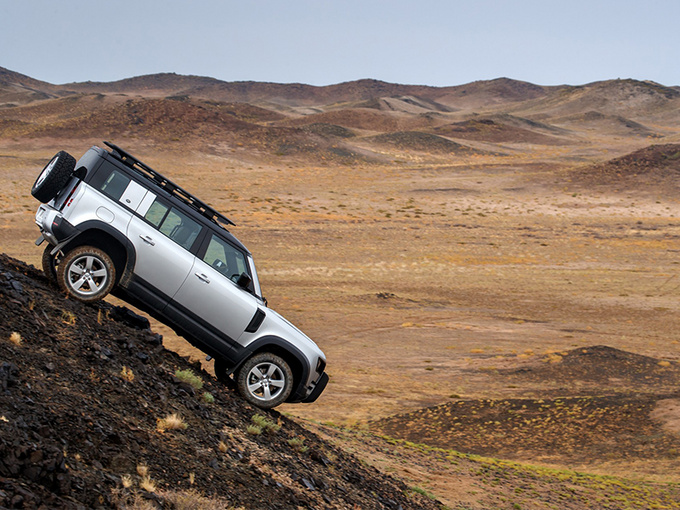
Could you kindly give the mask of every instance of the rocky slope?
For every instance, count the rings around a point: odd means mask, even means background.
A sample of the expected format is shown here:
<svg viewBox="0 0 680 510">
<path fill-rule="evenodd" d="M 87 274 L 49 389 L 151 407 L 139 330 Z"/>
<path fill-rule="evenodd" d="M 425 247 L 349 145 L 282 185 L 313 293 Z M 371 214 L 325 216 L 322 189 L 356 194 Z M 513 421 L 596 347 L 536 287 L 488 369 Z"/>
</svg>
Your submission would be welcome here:
<svg viewBox="0 0 680 510">
<path fill-rule="evenodd" d="M 438 505 L 410 489 L 405 484 L 368 467 L 276 411 L 264 412 L 251 407 L 200 368 L 163 347 L 161 337 L 146 328 L 148 324 L 124 308 L 102 303 L 88 307 L 64 297 L 37 269 L 0 254 L 0 508 L 186 508 L 189 501 L 196 508 L 290 508 L 435 509 Z M 192 371 L 198 383 L 183 382 L 176 377 L 177 371 Z M 184 424 L 173 430 L 170 415 L 179 416 Z"/>
</svg>

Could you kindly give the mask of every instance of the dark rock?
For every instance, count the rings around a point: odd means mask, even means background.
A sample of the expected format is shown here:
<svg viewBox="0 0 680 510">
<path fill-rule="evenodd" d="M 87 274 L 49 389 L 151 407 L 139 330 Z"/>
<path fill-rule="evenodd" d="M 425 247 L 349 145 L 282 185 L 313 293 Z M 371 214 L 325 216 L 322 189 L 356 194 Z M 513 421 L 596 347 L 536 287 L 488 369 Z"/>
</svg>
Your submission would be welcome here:
<svg viewBox="0 0 680 510">
<path fill-rule="evenodd" d="M 125 307 L 117 306 L 112 308 L 109 314 L 109 317 L 119 322 L 122 322 L 138 330 L 150 330 L 150 323 L 148 319 L 132 311 Z"/>
<path fill-rule="evenodd" d="M 18 367 L 12 363 L 4 362 L 0 365 L 0 389 L 5 390 L 10 387 L 16 384 L 19 373 Z"/>
<path fill-rule="evenodd" d="M 163 336 L 159 334 L 153 334 L 151 335 L 147 335 L 146 340 L 147 343 L 153 346 L 161 346 L 163 342 Z"/>
<path fill-rule="evenodd" d="M 180 382 L 177 386 L 177 389 L 179 392 L 183 392 L 191 396 L 195 396 L 196 395 L 196 391 L 193 386 L 192 386 L 188 383 L 184 382 Z"/>
</svg>

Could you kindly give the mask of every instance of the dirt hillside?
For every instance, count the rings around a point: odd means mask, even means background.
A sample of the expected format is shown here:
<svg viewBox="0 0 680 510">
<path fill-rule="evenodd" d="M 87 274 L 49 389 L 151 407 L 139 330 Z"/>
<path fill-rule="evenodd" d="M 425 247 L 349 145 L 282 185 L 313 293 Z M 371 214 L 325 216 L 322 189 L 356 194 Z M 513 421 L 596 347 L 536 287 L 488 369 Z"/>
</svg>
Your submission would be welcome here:
<svg viewBox="0 0 680 510">
<path fill-rule="evenodd" d="M 396 480 L 364 465 L 279 413 L 259 411 L 251 407 L 200 368 L 163 347 L 162 338 L 125 310 L 104 303 L 88 307 L 67 299 L 34 268 L 0 254 L 0 508 L 106 508 L 150 502 L 152 508 L 187 508 L 180 502 L 193 500 L 196 508 L 315 508 L 436 509 L 437 505 Z M 192 371 L 201 388 L 176 378 L 177 371 Z M 184 425 L 175 430 L 162 421 L 172 414 L 182 417 Z"/>
<path fill-rule="evenodd" d="M 651 191 L 656 194 L 663 190 L 667 193 L 676 194 L 680 187 L 679 179 L 680 173 L 680 144 L 674 143 L 652 145 L 626 155 L 597 164 L 576 168 L 570 172 L 570 176 L 573 181 L 581 183 L 624 190 L 634 188 L 643 193 Z"/>
</svg>

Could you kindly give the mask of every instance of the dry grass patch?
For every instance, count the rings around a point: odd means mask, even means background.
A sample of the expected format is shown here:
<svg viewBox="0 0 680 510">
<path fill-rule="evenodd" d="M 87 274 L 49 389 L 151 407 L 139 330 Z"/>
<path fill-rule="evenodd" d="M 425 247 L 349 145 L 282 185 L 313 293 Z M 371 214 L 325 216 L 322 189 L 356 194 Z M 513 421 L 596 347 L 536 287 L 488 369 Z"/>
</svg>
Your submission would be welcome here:
<svg viewBox="0 0 680 510">
<path fill-rule="evenodd" d="M 256 427 L 260 428 L 260 431 L 265 431 L 269 433 L 274 433 L 279 431 L 281 427 L 278 423 L 260 414 L 256 414 L 252 416 L 251 420 Z"/>
<path fill-rule="evenodd" d="M 62 311 L 61 318 L 62 322 L 65 324 L 70 325 L 74 325 L 76 322 L 76 315 L 71 312 L 67 311 Z"/>
<path fill-rule="evenodd" d="M 202 379 L 198 376 L 191 370 L 187 369 L 188 370 L 177 370 L 175 373 L 175 377 L 179 380 L 186 383 L 190 384 L 195 390 L 199 390 L 203 388 L 203 383 Z"/>
<path fill-rule="evenodd" d="M 121 477 L 121 481 L 123 488 L 128 489 L 132 487 L 133 483 L 132 477 L 128 474 L 126 474 Z"/>
<path fill-rule="evenodd" d="M 120 373 L 121 378 L 125 380 L 125 381 L 132 382 L 135 378 L 134 374 L 132 370 L 125 366 L 123 366 Z"/>
<path fill-rule="evenodd" d="M 143 476 L 140 482 L 140 488 L 146 491 L 151 493 L 156 492 L 157 488 L 156 484 L 155 483 L 151 478 L 150 476 Z"/>
<path fill-rule="evenodd" d="M 182 417 L 175 413 L 169 415 L 164 418 L 157 420 L 157 430 L 161 432 L 168 430 L 185 430 L 188 428 L 188 424 L 184 421 Z"/>
<path fill-rule="evenodd" d="M 12 332 L 9 337 L 9 341 L 16 346 L 21 346 L 22 344 L 22 339 L 21 335 L 17 332 Z"/>
</svg>

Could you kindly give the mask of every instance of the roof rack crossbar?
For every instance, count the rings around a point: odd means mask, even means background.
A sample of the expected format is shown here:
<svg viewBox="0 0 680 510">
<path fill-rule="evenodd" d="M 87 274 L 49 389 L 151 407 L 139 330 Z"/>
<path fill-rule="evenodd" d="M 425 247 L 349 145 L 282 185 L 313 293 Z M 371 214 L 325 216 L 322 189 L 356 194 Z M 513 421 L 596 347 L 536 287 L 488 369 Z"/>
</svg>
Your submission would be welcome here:
<svg viewBox="0 0 680 510">
<path fill-rule="evenodd" d="M 205 217 L 217 223 L 221 223 L 227 225 L 236 225 L 231 220 L 208 205 L 164 176 L 116 145 L 104 140 L 105 145 L 112 149 L 112 154 L 132 168 L 136 170 L 143 176 L 153 181 L 161 187 L 178 198 L 201 214 Z"/>
</svg>

